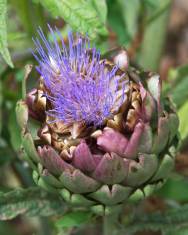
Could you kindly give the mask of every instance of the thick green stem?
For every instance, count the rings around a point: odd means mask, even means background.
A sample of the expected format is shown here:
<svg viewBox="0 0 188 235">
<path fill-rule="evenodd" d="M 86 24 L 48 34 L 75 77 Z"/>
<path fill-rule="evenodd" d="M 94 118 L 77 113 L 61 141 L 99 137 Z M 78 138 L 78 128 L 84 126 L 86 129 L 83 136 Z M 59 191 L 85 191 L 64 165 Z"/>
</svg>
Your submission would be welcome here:
<svg viewBox="0 0 188 235">
<path fill-rule="evenodd" d="M 118 218 L 120 213 L 120 209 L 122 208 L 117 208 L 114 210 L 112 210 L 110 214 L 104 216 L 103 225 L 103 235 L 119 235 L 118 230 Z"/>
<path fill-rule="evenodd" d="M 103 235 L 116 235 L 117 233 L 117 227 L 116 229 L 117 223 L 117 216 L 115 215 L 116 216 L 112 215 L 106 215 L 105 217 L 104 215 L 103 228 Z"/>
</svg>

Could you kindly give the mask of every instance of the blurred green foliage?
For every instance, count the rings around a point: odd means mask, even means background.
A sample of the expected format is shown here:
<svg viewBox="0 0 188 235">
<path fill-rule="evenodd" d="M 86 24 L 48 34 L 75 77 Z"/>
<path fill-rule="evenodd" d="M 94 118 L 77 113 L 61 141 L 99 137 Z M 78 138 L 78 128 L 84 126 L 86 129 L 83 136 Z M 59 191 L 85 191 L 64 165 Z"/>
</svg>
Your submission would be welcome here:
<svg viewBox="0 0 188 235">
<path fill-rule="evenodd" d="M 7 63 L 10 67 L 14 67 L 13 66 L 8 49 L 7 36 L 7 28 L 6 21 L 7 5 L 7 1 L 5 0 L 1 0 L 0 3 L 0 51 L 3 57 Z"/>
</svg>

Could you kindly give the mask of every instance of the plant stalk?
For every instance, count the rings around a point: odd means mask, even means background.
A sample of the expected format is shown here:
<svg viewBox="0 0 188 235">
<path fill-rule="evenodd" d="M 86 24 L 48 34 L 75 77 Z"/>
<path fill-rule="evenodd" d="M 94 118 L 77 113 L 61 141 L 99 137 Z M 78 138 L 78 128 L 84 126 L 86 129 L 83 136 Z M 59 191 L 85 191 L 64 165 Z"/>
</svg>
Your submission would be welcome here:
<svg viewBox="0 0 188 235">
<path fill-rule="evenodd" d="M 108 214 L 110 215 L 105 215 L 103 221 L 103 235 L 116 235 L 120 234 L 118 232 L 118 223 L 119 211 L 115 211 L 115 212 Z"/>
</svg>

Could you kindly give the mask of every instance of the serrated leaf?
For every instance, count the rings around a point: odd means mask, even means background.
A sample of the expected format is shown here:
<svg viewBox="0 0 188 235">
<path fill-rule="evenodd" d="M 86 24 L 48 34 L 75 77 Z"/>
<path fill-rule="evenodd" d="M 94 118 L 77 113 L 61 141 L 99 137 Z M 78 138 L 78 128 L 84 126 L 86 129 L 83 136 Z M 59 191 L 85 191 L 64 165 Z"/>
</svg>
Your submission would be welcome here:
<svg viewBox="0 0 188 235">
<path fill-rule="evenodd" d="M 64 215 L 61 219 L 56 222 L 56 227 L 60 228 L 64 228 L 75 227 L 75 226 L 77 227 L 87 222 L 91 217 L 91 212 L 83 211 L 73 211 L 75 212 L 68 213 Z"/>
<path fill-rule="evenodd" d="M 160 231 L 164 232 L 165 235 L 170 234 L 167 232 L 173 232 L 178 231 L 183 228 L 188 227 L 188 219 L 187 221 L 188 215 L 188 206 L 187 204 L 175 209 L 170 209 L 162 213 L 158 212 L 147 214 L 142 213 L 141 215 L 137 214 L 133 215 L 129 222 L 129 225 L 125 225 L 125 230 L 127 234 L 132 234 L 138 231 L 148 230 L 157 231 L 161 230 Z"/>
<path fill-rule="evenodd" d="M 187 122 L 188 108 L 188 102 L 186 102 L 180 109 L 178 112 L 178 114 L 180 122 L 179 130 L 180 132 L 181 138 L 184 139 L 187 137 L 188 137 L 188 126 Z"/>
<path fill-rule="evenodd" d="M 106 36 L 107 34 L 107 30 L 101 17 L 101 13 L 99 14 L 96 9 L 97 8 L 94 8 L 92 0 L 87 1 L 83 0 L 40 0 L 40 3 L 51 13 L 53 17 L 61 17 L 71 26 L 74 31 L 78 31 L 85 34 L 87 33 L 91 38 L 95 38 L 97 35 L 101 35 Z"/>
<path fill-rule="evenodd" d="M 14 67 L 8 50 L 7 35 L 6 17 L 7 9 L 7 1 L 5 0 L 0 0 L 0 52 L 2 56 L 8 65 L 13 68 Z"/>
<path fill-rule="evenodd" d="M 107 7 L 106 0 L 99 0 L 101 1 L 96 0 L 92 0 L 92 3 L 97 12 L 99 17 L 100 17 L 101 22 L 105 23 L 104 24 L 106 23 L 107 13 Z"/>
<path fill-rule="evenodd" d="M 48 193 L 44 191 L 37 187 L 32 187 L 28 189 L 16 189 L 11 191 L 7 193 L 0 193 L 0 220 L 7 220 L 12 219 L 21 214 L 25 214 L 29 216 L 49 216 L 63 213 L 65 209 L 65 206 L 62 200 L 61 200 L 56 196 Z"/>
</svg>

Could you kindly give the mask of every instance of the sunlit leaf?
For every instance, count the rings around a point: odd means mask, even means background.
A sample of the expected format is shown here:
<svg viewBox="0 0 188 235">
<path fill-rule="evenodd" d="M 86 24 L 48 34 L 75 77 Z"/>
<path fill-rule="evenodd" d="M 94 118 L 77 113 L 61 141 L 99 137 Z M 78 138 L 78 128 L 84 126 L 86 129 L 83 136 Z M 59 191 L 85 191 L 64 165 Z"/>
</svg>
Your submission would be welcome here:
<svg viewBox="0 0 188 235">
<path fill-rule="evenodd" d="M 184 139 L 187 137 L 188 137 L 188 122 L 187 124 L 188 120 L 187 121 L 188 113 L 188 100 L 180 109 L 178 112 L 179 117 L 180 121 L 179 131 L 180 131 L 181 138 Z"/>
<path fill-rule="evenodd" d="M 85 34 L 87 33 L 92 39 L 98 35 L 107 35 L 107 31 L 105 26 L 104 23 L 104 17 L 101 17 L 101 8 L 100 13 L 97 5 L 97 9 L 93 5 L 93 0 L 86 1 L 84 0 L 40 0 L 40 3 L 51 13 L 53 17 L 61 17 L 71 26 L 74 31 L 78 31 Z"/>
<path fill-rule="evenodd" d="M 91 217 L 91 212 L 83 211 L 77 211 L 69 213 L 68 213 L 64 215 L 61 219 L 56 222 L 56 226 L 59 228 L 65 228 L 72 227 L 76 226 L 76 227 L 81 225 L 82 224 L 87 223 L 88 221 Z"/>
<path fill-rule="evenodd" d="M 13 67 L 13 63 L 12 63 L 10 55 L 8 50 L 7 35 L 7 28 L 6 21 L 7 5 L 7 1 L 5 0 L 0 0 L 0 52 L 2 56 L 5 60 L 7 64 L 11 67 Z"/>
<path fill-rule="evenodd" d="M 106 23 L 107 13 L 107 7 L 106 0 L 99 0 L 101 1 L 96 0 L 92 0 L 93 5 L 97 12 L 99 17 L 100 17 L 100 21 L 104 23 L 104 24 Z"/>
</svg>

